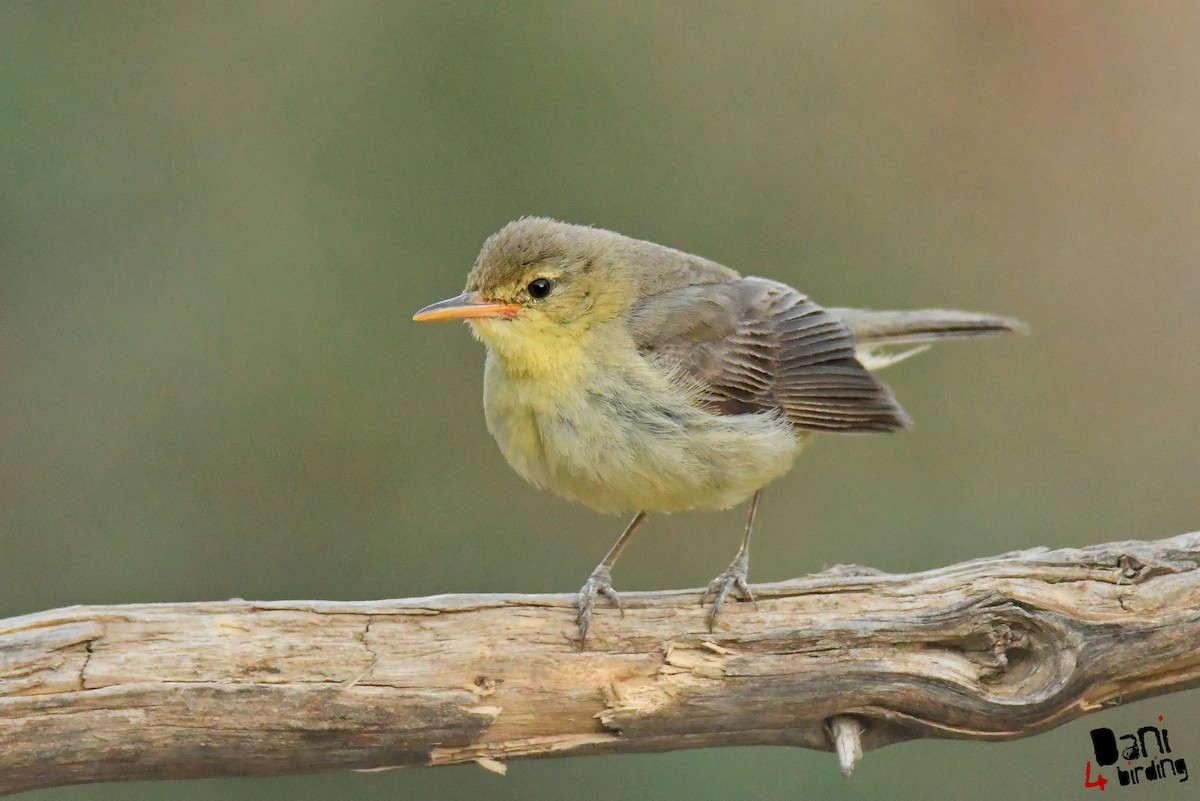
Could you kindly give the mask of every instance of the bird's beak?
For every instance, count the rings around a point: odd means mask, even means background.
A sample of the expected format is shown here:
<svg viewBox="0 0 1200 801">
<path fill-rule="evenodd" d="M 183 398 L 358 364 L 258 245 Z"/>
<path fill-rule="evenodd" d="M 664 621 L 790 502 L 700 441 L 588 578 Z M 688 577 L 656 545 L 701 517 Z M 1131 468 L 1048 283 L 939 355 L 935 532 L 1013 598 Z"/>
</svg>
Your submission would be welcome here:
<svg viewBox="0 0 1200 801">
<path fill-rule="evenodd" d="M 467 291 L 457 296 L 428 305 L 412 316 L 414 321 L 431 321 L 458 320 L 474 318 L 490 318 L 513 319 L 521 308 L 520 304 L 483 300 L 474 291 Z"/>
</svg>

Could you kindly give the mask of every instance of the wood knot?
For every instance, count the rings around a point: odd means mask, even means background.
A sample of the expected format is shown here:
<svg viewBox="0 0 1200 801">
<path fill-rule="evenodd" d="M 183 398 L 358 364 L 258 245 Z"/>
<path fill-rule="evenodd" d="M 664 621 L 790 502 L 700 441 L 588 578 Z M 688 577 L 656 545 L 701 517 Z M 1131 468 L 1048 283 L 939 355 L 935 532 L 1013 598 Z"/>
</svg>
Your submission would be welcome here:
<svg viewBox="0 0 1200 801">
<path fill-rule="evenodd" d="M 490 695 L 496 692 L 499 687 L 503 682 L 503 679 L 495 678 L 482 674 L 475 677 L 469 689 L 478 696 L 482 697 Z"/>
<path fill-rule="evenodd" d="M 1147 565 L 1133 555 L 1127 554 L 1122 554 L 1117 561 L 1117 565 L 1119 572 L 1119 578 L 1131 582 L 1135 582 L 1144 577 L 1147 570 Z"/>
</svg>

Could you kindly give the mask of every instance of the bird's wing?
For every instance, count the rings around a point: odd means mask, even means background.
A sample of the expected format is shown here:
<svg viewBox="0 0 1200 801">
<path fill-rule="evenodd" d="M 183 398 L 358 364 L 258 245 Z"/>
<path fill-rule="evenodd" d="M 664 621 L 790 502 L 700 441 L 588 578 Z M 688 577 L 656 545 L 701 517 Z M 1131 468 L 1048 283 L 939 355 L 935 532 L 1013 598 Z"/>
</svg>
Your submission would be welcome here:
<svg viewBox="0 0 1200 801">
<path fill-rule="evenodd" d="M 700 386 L 703 405 L 726 415 L 781 410 L 793 425 L 802 429 L 845 432 L 889 431 L 908 425 L 910 420 L 889 391 L 856 360 L 854 335 L 840 318 L 784 284 L 760 278 L 741 278 L 680 286 L 643 298 L 631 315 L 631 334 L 642 353 L 687 374 Z"/>
</svg>

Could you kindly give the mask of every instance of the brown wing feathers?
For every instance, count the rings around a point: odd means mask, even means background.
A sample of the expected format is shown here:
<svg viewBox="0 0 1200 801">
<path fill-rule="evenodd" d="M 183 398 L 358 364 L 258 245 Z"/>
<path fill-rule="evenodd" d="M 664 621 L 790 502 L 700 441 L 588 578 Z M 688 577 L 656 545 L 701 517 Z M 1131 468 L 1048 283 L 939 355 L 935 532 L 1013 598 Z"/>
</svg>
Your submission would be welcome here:
<svg viewBox="0 0 1200 801">
<path fill-rule="evenodd" d="M 838 317 L 785 285 L 759 278 L 739 278 L 732 281 L 682 287 L 644 299 L 632 316 L 632 332 L 642 350 L 684 369 L 702 386 L 707 406 L 725 415 L 781 410 L 797 428 L 847 432 L 887 431 L 908 425 L 908 418 L 889 392 L 854 358 L 855 338 Z"/>
<path fill-rule="evenodd" d="M 874 378 L 854 357 L 854 337 L 838 317 L 787 286 L 775 284 L 772 288 L 777 298 L 767 309 L 779 342 L 774 381 L 771 394 L 793 424 L 806 429 L 849 432 L 862 431 L 890 431 L 907 425 L 909 420 L 888 389 Z M 747 306 L 743 314 L 755 314 L 757 303 Z M 756 284 L 760 279 L 742 279 Z"/>
</svg>

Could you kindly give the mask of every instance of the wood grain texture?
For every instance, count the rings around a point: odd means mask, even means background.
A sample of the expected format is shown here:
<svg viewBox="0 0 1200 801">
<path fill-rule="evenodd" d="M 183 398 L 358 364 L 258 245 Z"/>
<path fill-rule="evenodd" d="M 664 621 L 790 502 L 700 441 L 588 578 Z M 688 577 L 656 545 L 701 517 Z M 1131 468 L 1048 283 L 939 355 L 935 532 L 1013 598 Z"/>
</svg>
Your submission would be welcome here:
<svg viewBox="0 0 1200 801">
<path fill-rule="evenodd" d="M 856 751 L 915 738 L 1007 739 L 1037 733 L 1096 709 L 1200 685 L 1200 532 L 1153 542 L 1122 542 L 1081 549 L 1024 551 L 904 576 L 844 566 L 798 580 L 754 587 L 759 605 L 731 604 L 714 634 L 705 631 L 698 590 L 623 594 L 627 614 L 599 609 L 584 653 L 576 645 L 572 595 L 460 595 L 376 602 L 228 602 L 74 607 L 0 621 L 0 794 L 49 786 L 129 779 L 270 775 L 319 771 L 500 761 L 521 757 L 647 751 L 748 744 L 784 744 L 831 750 L 840 737 L 844 768 Z"/>
</svg>

